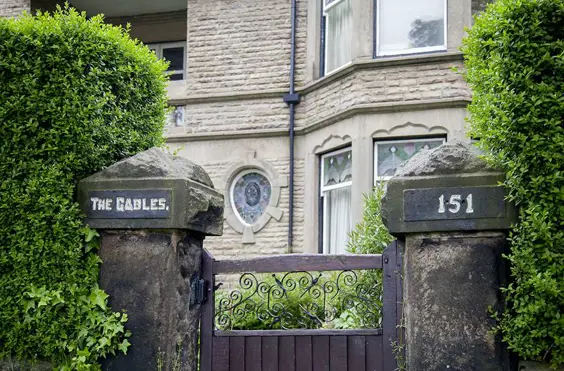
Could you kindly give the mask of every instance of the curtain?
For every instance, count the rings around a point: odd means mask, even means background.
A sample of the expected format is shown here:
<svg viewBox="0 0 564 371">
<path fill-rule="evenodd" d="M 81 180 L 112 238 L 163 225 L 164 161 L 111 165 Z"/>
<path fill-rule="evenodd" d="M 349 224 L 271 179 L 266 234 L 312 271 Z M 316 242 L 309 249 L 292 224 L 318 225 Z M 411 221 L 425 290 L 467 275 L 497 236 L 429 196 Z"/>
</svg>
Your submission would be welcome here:
<svg viewBox="0 0 564 371">
<path fill-rule="evenodd" d="M 325 193 L 325 209 L 324 217 L 327 218 L 326 227 L 327 229 L 324 234 L 326 253 L 335 254 L 342 254 L 346 253 L 346 249 L 349 239 L 348 234 L 351 230 L 351 186 L 330 190 Z"/>
<path fill-rule="evenodd" d="M 326 11 L 326 59 L 325 64 L 327 73 L 342 66 L 351 61 L 352 25 L 352 0 L 344 0 Z"/>
</svg>

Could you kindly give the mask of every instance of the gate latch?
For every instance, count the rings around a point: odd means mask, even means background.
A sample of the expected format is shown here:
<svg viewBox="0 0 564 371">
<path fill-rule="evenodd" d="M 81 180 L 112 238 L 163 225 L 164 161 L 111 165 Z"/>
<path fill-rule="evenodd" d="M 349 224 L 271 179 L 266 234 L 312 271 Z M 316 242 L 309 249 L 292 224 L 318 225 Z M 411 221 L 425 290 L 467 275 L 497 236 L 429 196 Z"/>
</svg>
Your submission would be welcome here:
<svg viewBox="0 0 564 371">
<path fill-rule="evenodd" d="M 190 279 L 190 297 L 189 304 L 190 310 L 194 306 L 204 304 L 207 298 L 206 291 L 206 283 L 204 279 L 202 279 L 198 273 L 194 273 Z"/>
</svg>

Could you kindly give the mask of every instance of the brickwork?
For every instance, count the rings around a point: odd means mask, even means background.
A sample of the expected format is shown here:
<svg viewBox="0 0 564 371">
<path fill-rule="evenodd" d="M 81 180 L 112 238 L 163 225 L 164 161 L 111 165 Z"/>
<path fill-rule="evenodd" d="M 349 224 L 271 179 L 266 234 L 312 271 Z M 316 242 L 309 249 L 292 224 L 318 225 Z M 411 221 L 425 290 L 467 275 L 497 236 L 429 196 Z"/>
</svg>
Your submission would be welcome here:
<svg viewBox="0 0 564 371">
<path fill-rule="evenodd" d="M 228 223 L 224 223 L 224 234 L 220 237 L 207 237 L 205 243 L 206 248 L 218 259 L 241 258 L 249 258 L 255 256 L 273 254 L 282 254 L 287 252 L 288 219 L 289 199 L 288 188 L 282 188 L 279 206 L 285 213 L 280 221 L 272 220 L 259 232 L 255 234 L 256 244 L 242 244 L 242 235 L 233 230 Z M 293 252 L 304 252 L 304 213 L 303 202 L 298 201 L 304 199 L 305 163 L 304 159 L 295 159 L 295 200 L 297 200 L 294 210 L 294 247 Z M 230 162 L 201 164 L 215 183 L 219 181 L 231 164 Z M 289 158 L 284 158 L 266 159 L 281 176 L 289 176 Z"/>
<path fill-rule="evenodd" d="M 287 127 L 289 115 L 287 105 L 279 98 L 275 98 L 251 100 L 239 100 L 222 102 L 193 104 L 186 106 L 185 110 L 186 130 L 190 133 L 243 130 L 254 129 L 277 128 Z"/>
<path fill-rule="evenodd" d="M 2 0 L 0 3 L 0 17 L 14 17 L 20 14 L 24 11 L 30 11 L 30 0 Z"/>
<path fill-rule="evenodd" d="M 227 1 L 221 0 L 196 0 L 190 2 L 188 12 L 188 49 L 190 53 L 188 60 L 188 84 L 193 94 L 251 91 L 274 89 L 287 89 L 289 85 L 290 38 L 291 30 L 290 18 L 291 10 L 291 1 L 249 0 Z M 300 26 L 299 45 L 303 51 L 297 59 L 301 64 L 305 64 L 305 3 L 300 12 Z M 304 68 L 300 67 L 298 77 L 303 80 Z"/>
<path fill-rule="evenodd" d="M 297 109 L 297 126 L 307 126 L 317 121 L 361 104 L 402 102 L 448 98 L 470 98 L 471 94 L 461 75 L 452 71 L 450 67 L 462 67 L 462 62 L 429 64 L 395 67 L 389 67 L 378 69 L 361 70 L 337 80 L 330 84 L 305 95 Z"/>
<path fill-rule="evenodd" d="M 297 106 L 296 117 L 296 127 L 305 127 L 325 118 L 362 104 L 404 102 L 413 102 L 425 100 L 461 98 L 470 99 L 471 93 L 460 74 L 452 71 L 452 67 L 462 67 L 462 62 L 434 63 L 358 70 L 327 85 L 303 95 L 301 103 Z M 269 99 L 237 100 L 220 102 L 191 104 L 186 107 L 186 132 L 193 133 L 257 129 L 286 128 L 288 124 L 288 108 L 281 98 L 267 98 Z"/>
</svg>

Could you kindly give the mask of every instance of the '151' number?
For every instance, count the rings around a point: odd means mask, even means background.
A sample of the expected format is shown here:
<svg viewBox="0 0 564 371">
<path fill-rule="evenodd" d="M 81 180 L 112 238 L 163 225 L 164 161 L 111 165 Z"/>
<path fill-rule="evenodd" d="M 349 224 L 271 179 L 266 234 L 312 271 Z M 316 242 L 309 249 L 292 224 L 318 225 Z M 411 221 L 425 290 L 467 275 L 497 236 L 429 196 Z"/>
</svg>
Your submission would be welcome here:
<svg viewBox="0 0 564 371">
<path fill-rule="evenodd" d="M 465 212 L 469 214 L 474 212 L 472 194 L 469 194 L 465 200 L 462 200 L 462 196 L 457 194 L 453 194 L 455 195 L 451 195 L 447 203 L 450 205 L 448 209 L 449 212 L 454 214 L 459 212 L 461 208 L 461 203 L 466 203 L 467 205 Z M 439 206 L 438 213 L 445 213 L 447 209 L 445 207 L 445 196 L 441 195 L 439 198 Z"/>
</svg>

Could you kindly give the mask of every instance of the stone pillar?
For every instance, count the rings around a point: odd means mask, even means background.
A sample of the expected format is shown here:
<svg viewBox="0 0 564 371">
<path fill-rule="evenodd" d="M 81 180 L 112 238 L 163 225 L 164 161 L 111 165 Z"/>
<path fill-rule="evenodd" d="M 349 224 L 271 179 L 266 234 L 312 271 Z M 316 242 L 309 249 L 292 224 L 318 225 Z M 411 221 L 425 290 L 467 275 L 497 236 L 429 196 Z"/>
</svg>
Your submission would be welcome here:
<svg viewBox="0 0 564 371">
<path fill-rule="evenodd" d="M 100 274 L 100 285 L 110 296 L 110 304 L 114 311 L 126 310 L 129 319 L 125 327 L 132 332 L 128 353 L 106 359 L 102 364 L 104 370 L 120 371 L 125 370 L 157 370 L 160 366 L 163 371 L 176 369 L 197 371 L 198 336 L 202 288 L 199 283 L 203 239 L 207 235 L 221 235 L 223 226 L 223 196 L 215 190 L 209 177 L 202 168 L 185 159 L 168 155 L 159 149 L 152 149 L 117 163 L 98 173 L 81 181 L 78 187 L 78 198 L 82 209 L 87 215 L 86 224 L 98 230 L 101 236 L 100 256 L 103 262 Z"/>
<path fill-rule="evenodd" d="M 490 331 L 494 323 L 488 308 L 500 309 L 503 303 L 500 291 L 506 276 L 506 269 L 502 255 L 507 250 L 505 233 L 516 218 L 515 209 L 504 199 L 505 191 L 497 185 L 504 175 L 486 166 L 475 149 L 459 142 L 450 142 L 434 150 L 422 152 L 405 164 L 388 183 L 386 196 L 383 201 L 383 215 L 387 226 L 392 234 L 405 241 L 403 272 L 404 306 L 404 320 L 406 336 L 406 364 L 409 371 L 455 370 L 466 371 L 500 371 L 509 369 L 509 359 L 500 341 Z"/>
</svg>

